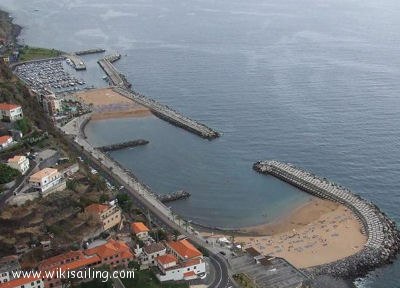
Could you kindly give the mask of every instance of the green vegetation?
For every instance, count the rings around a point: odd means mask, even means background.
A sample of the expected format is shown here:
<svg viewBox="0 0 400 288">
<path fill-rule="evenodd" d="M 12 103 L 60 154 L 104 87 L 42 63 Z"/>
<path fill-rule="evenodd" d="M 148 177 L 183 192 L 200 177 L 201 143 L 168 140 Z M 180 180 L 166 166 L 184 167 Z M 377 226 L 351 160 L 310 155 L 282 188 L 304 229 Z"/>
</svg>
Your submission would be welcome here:
<svg viewBox="0 0 400 288">
<path fill-rule="evenodd" d="M 125 212 L 129 212 L 132 206 L 132 201 L 128 195 L 124 193 L 118 193 L 117 197 L 118 203 L 118 204 L 122 209 Z"/>
<path fill-rule="evenodd" d="M 145 288 L 188 288 L 190 284 L 184 283 L 160 283 L 152 271 L 148 270 L 145 270 L 141 271 L 135 271 L 135 275 L 134 279 L 121 279 L 124 284 L 126 288 L 138 288 L 136 287 Z"/>
<path fill-rule="evenodd" d="M 34 47 L 24 46 L 19 51 L 20 55 L 19 60 L 22 61 L 27 61 L 37 59 L 56 57 L 61 55 L 61 52 L 57 50 L 53 49 L 40 48 Z"/>
<path fill-rule="evenodd" d="M 12 168 L 5 164 L 1 163 L 0 164 L 0 184 L 4 184 L 12 181 L 16 178 L 22 174 L 17 170 Z"/>
<path fill-rule="evenodd" d="M 241 286 L 239 287 L 248 288 L 255 288 L 257 287 L 253 280 L 250 279 L 247 275 L 243 273 L 241 273 L 233 275 L 234 280 Z"/>
<path fill-rule="evenodd" d="M 31 124 L 30 124 L 28 119 L 27 118 L 23 118 L 21 119 L 16 121 L 15 124 L 15 128 L 23 133 L 24 135 L 30 132 L 31 128 Z"/>
<path fill-rule="evenodd" d="M 156 230 L 150 231 L 150 235 L 153 239 L 157 239 L 158 241 L 167 240 L 167 233 L 162 229 L 158 229 Z"/>
<path fill-rule="evenodd" d="M 113 286 L 111 281 L 104 282 L 103 283 L 101 279 L 96 279 L 89 282 L 82 283 L 77 287 L 82 288 L 112 288 Z"/>
</svg>

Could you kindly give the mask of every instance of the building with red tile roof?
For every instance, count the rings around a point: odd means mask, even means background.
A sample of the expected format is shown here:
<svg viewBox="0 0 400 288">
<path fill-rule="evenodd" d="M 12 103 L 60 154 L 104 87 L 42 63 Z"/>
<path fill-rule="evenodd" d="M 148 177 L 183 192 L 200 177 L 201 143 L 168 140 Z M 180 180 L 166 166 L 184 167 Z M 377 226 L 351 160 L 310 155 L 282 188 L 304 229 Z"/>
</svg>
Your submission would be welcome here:
<svg viewBox="0 0 400 288">
<path fill-rule="evenodd" d="M 102 264 L 109 265 L 113 267 L 118 266 L 127 266 L 129 262 L 135 258 L 126 243 L 122 241 L 118 241 L 111 239 L 105 244 L 89 249 L 84 251 L 85 255 L 89 256 L 92 255 L 97 255 L 100 259 Z"/>
<path fill-rule="evenodd" d="M 87 206 L 85 209 L 85 213 L 88 217 L 92 217 L 101 223 L 103 231 L 105 231 L 119 225 L 122 219 L 122 213 L 118 206 L 114 204 L 115 205 L 107 204 L 94 204 Z"/>
<path fill-rule="evenodd" d="M 0 284 L 0 288 L 44 288 L 44 282 L 38 277 L 22 277 L 20 278 L 14 279 L 10 281 L 3 283 Z"/>
<path fill-rule="evenodd" d="M 13 138 L 10 136 L 8 135 L 4 135 L 6 136 L 0 136 L 0 150 L 4 149 L 10 146 L 13 142 Z"/>
<path fill-rule="evenodd" d="M 131 232 L 137 237 L 142 240 L 144 240 L 148 238 L 148 232 L 150 231 L 148 227 L 142 222 L 134 222 L 132 223 L 131 224 Z"/>
<path fill-rule="evenodd" d="M 192 244 L 186 239 L 176 241 L 171 241 L 166 243 L 169 253 L 162 257 L 157 257 L 157 265 L 160 271 L 157 277 L 160 281 L 169 281 L 190 280 L 198 278 L 200 276 L 205 274 L 206 270 L 205 263 L 203 259 L 203 254 Z M 176 262 L 173 261 L 175 258 Z"/>
<path fill-rule="evenodd" d="M 0 116 L 3 121 L 5 121 L 12 122 L 23 118 L 22 106 L 8 103 L 0 103 Z"/>
<path fill-rule="evenodd" d="M 171 253 L 175 255 L 180 260 L 184 261 L 195 258 L 203 258 L 203 256 L 201 252 L 192 244 L 186 239 L 184 239 L 177 241 L 173 241 L 167 242 L 167 245 Z"/>
</svg>

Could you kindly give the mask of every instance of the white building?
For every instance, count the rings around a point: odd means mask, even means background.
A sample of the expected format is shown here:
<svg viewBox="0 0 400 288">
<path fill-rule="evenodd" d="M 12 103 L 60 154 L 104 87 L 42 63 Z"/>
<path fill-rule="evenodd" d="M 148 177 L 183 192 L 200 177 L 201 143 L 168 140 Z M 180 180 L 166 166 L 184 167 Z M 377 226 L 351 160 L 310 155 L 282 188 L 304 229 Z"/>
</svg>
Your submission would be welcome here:
<svg viewBox="0 0 400 288">
<path fill-rule="evenodd" d="M 0 115 L 3 121 L 12 122 L 23 118 L 23 114 L 22 107 L 19 105 L 12 104 L 6 103 L 0 103 Z"/>
<path fill-rule="evenodd" d="M 8 147 L 13 144 L 13 138 L 11 136 L 5 135 L 7 136 L 0 136 L 0 150 L 4 149 Z"/>
<path fill-rule="evenodd" d="M 157 257 L 162 256 L 166 254 L 166 250 L 165 246 L 161 243 L 152 243 L 149 245 L 145 246 L 142 248 L 142 252 L 139 256 L 140 264 L 141 262 L 141 267 L 146 268 L 144 267 L 156 266 L 157 264 L 156 259 Z"/>
<path fill-rule="evenodd" d="M 15 169 L 19 171 L 23 174 L 27 173 L 26 172 L 29 168 L 29 159 L 26 157 L 17 155 L 12 158 L 8 159 L 8 166 Z"/>
<path fill-rule="evenodd" d="M 206 272 L 206 267 L 202 253 L 187 240 L 183 239 L 184 240 L 167 242 L 168 254 L 157 258 L 157 266 L 161 272 L 156 277 L 161 281 L 169 281 L 190 280 L 205 276 Z"/>
<path fill-rule="evenodd" d="M 6 256 L 0 259 L 0 286 L 2 282 L 3 283 L 9 282 L 10 280 L 14 279 L 14 273 L 18 272 L 21 268 L 18 260 L 18 256 L 16 255 L 12 255 L 10 256 Z"/>
<path fill-rule="evenodd" d="M 46 194 L 52 192 L 64 190 L 66 187 L 65 181 L 60 174 L 57 169 L 49 168 L 45 168 L 34 174 L 29 178 L 29 182 L 33 188 L 39 191 L 43 194 Z"/>
</svg>

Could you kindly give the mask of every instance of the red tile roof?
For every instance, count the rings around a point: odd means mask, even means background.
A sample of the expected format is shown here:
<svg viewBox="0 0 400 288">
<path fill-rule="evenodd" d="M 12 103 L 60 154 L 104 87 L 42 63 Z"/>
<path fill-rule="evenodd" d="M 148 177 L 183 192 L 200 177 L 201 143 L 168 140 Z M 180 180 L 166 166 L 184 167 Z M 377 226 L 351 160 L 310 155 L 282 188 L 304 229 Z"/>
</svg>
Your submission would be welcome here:
<svg viewBox="0 0 400 288">
<path fill-rule="evenodd" d="M 169 264 L 174 262 L 177 263 L 178 261 L 175 256 L 174 256 L 170 254 L 167 254 L 160 256 L 156 258 L 159 263 L 163 265 Z"/>
<path fill-rule="evenodd" d="M 44 260 L 43 259 L 38 266 L 39 270 L 45 270 L 53 267 L 57 267 L 64 264 L 68 262 L 76 261 L 77 260 L 85 257 L 85 256 L 82 251 L 71 251 L 64 253 Z"/>
<path fill-rule="evenodd" d="M 100 214 L 109 209 L 109 207 L 108 205 L 100 204 L 91 204 L 85 208 L 85 212 L 95 214 Z"/>
<path fill-rule="evenodd" d="M 11 138 L 12 140 L 12 137 L 7 135 L 3 136 L 0 136 L 0 144 L 4 144 L 5 143 Z"/>
<path fill-rule="evenodd" d="M 89 249 L 83 252 L 87 255 L 92 255 L 96 254 L 97 255 L 102 259 L 119 254 L 121 258 L 133 258 L 133 255 L 128 247 L 125 242 L 119 241 L 118 241 L 111 239 L 105 244 Z"/>
<path fill-rule="evenodd" d="M 0 110 L 7 110 L 9 111 L 20 107 L 22 106 L 8 103 L 0 103 Z"/>
<path fill-rule="evenodd" d="M 201 252 L 191 244 L 188 240 L 184 239 L 183 240 L 177 241 L 172 241 L 167 243 L 168 246 L 172 249 L 178 254 L 179 254 L 181 258 L 188 259 L 199 257 L 203 256 Z"/>
<path fill-rule="evenodd" d="M 131 225 L 131 231 L 135 234 L 141 233 L 144 232 L 148 232 L 150 231 L 148 227 L 143 224 L 145 223 L 139 222 L 133 222 Z"/>
<path fill-rule="evenodd" d="M 19 287 L 23 285 L 30 284 L 31 282 L 35 282 L 41 278 L 37 277 L 22 277 L 20 278 L 11 280 L 7 282 L 0 284 L 0 288 L 12 288 Z"/>
</svg>

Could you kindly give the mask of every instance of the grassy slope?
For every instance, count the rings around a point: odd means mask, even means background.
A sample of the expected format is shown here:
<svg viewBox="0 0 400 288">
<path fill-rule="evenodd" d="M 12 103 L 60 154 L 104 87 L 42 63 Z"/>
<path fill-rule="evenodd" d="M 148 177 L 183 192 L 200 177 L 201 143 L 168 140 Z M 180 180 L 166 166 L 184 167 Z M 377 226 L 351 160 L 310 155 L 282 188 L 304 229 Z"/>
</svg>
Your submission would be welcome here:
<svg viewBox="0 0 400 288">
<path fill-rule="evenodd" d="M 57 50 L 53 49 L 40 48 L 27 46 L 25 46 L 20 49 L 20 56 L 19 60 L 22 61 L 27 61 L 37 59 L 56 57 L 61 55 L 61 52 Z"/>
<path fill-rule="evenodd" d="M 143 288 L 187 288 L 190 286 L 186 283 L 160 283 L 155 276 L 150 270 L 145 270 L 141 271 L 135 271 L 135 278 L 133 279 L 121 279 L 124 284 L 126 288 L 134 288 L 138 287 Z"/>
</svg>

